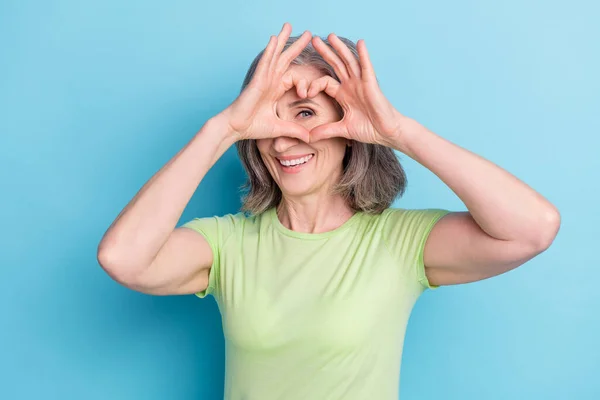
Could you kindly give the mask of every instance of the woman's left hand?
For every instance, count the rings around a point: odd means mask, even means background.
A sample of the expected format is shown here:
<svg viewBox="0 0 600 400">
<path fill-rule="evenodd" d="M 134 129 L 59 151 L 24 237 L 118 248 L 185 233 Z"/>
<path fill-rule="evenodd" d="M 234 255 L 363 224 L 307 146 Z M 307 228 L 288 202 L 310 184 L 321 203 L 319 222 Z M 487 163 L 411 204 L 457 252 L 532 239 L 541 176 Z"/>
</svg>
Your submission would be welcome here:
<svg viewBox="0 0 600 400">
<path fill-rule="evenodd" d="M 362 142 L 396 147 L 400 137 L 400 126 L 405 118 L 392 105 L 380 90 L 364 41 L 360 39 L 357 43 L 359 59 L 354 56 L 351 51 L 342 40 L 332 33 L 328 37 L 329 42 L 338 54 L 337 54 L 318 37 L 314 37 L 312 41 L 314 47 L 333 68 L 341 82 L 330 76 L 324 76 L 312 82 L 307 92 L 307 97 L 313 97 L 323 91 L 338 102 L 342 108 L 344 115 L 340 121 L 321 125 L 312 129 L 310 133 L 310 141 L 316 141 L 332 137 L 341 137 Z"/>
</svg>

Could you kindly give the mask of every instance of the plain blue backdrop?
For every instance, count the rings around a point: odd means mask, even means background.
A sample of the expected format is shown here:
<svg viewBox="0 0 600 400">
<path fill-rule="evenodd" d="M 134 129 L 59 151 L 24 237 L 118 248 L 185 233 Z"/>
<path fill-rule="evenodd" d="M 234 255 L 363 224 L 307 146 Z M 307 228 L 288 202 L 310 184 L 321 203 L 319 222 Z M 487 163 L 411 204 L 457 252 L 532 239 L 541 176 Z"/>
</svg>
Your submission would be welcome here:
<svg viewBox="0 0 600 400">
<path fill-rule="evenodd" d="M 417 303 L 409 322 L 402 368 L 401 399 L 600 399 L 600 326 L 598 204 L 600 125 L 600 7 L 596 1 L 511 0 L 507 1 L 445 0 L 301 2 L 277 1 L 34 1 L 0 0 L 0 272 L 0 399 L 220 399 L 223 392 L 224 352 L 220 318 L 213 298 L 155 297 L 134 292 L 114 283 L 96 263 L 96 248 L 104 231 L 141 186 L 193 136 L 207 119 L 234 101 L 249 63 L 286 20 L 292 23 L 296 35 L 307 29 L 321 37 L 333 31 L 354 40 L 365 38 L 384 93 L 401 112 L 415 118 L 439 134 L 503 166 L 549 198 L 562 211 L 562 228 L 552 248 L 517 270 L 490 280 L 426 292 Z M 239 205 L 238 189 L 245 177 L 233 148 L 207 174 L 180 221 L 236 211 Z M 465 209 L 459 199 L 428 170 L 402 155 L 409 179 L 408 193 L 396 205 L 403 207 Z"/>
</svg>

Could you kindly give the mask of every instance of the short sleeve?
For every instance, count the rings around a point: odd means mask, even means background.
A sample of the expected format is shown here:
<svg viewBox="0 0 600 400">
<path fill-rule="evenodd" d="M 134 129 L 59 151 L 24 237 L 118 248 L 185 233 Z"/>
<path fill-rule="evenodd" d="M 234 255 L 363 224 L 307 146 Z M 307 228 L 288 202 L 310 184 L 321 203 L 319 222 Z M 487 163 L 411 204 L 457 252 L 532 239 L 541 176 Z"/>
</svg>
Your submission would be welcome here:
<svg viewBox="0 0 600 400">
<path fill-rule="evenodd" d="M 235 216 L 231 215 L 227 215 L 222 217 L 195 218 L 181 225 L 182 228 L 188 228 L 197 232 L 203 236 L 208 243 L 213 253 L 213 262 L 209 274 L 209 282 L 207 288 L 203 291 L 196 293 L 196 296 L 203 298 L 210 294 L 217 298 L 220 287 L 220 278 L 223 253 L 223 247 L 226 240 L 233 234 L 235 223 L 234 224 Z"/>
<path fill-rule="evenodd" d="M 388 209 L 384 224 L 384 239 L 387 247 L 393 257 L 399 260 L 408 273 L 420 286 L 421 291 L 428 289 L 435 289 L 439 287 L 431 284 L 430 284 L 425 273 L 424 256 L 425 243 L 431 231 L 437 222 L 450 211 L 442 209 L 415 209 L 411 210 L 401 209 Z"/>
</svg>

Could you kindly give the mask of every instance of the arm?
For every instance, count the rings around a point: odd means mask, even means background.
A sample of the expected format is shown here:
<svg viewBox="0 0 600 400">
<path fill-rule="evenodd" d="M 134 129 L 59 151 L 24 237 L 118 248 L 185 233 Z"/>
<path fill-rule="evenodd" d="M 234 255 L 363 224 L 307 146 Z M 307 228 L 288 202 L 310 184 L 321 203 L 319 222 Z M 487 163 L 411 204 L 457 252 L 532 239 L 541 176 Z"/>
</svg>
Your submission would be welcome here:
<svg viewBox="0 0 600 400">
<path fill-rule="evenodd" d="M 151 294 L 184 294 L 201 292 L 207 288 L 213 256 L 209 243 L 202 235 L 190 229 L 175 227 L 192 195 L 207 172 L 229 147 L 238 140 L 269 138 L 288 136 L 308 142 L 309 132 L 299 124 L 279 119 L 275 113 L 275 103 L 283 94 L 298 83 L 286 71 L 292 60 L 296 58 L 309 42 L 312 35 L 307 31 L 292 45 L 282 52 L 293 28 L 286 23 L 278 36 L 272 36 L 257 66 L 255 74 L 248 86 L 229 107 L 206 123 L 193 139 L 150 179 L 122 211 L 106 232 L 98 247 L 97 258 L 103 269 L 115 280 L 132 289 Z"/>
<path fill-rule="evenodd" d="M 308 96 L 323 90 L 340 104 L 345 113 L 341 121 L 313 128 L 310 136 L 316 140 L 339 136 L 358 141 L 388 146 L 406 154 L 432 171 L 450 187 L 467 206 L 469 212 L 448 214 L 436 223 L 425 244 L 424 260 L 427 277 L 431 284 L 442 285 L 471 282 L 500 274 L 518 266 L 545 250 L 554 240 L 560 225 L 560 217 L 557 209 L 538 193 L 498 166 L 434 134 L 415 121 L 401 115 L 384 96 L 379 87 L 364 41 L 357 42 L 357 58 L 337 36 L 331 34 L 328 39 L 336 53 L 319 38 L 313 38 L 313 45 L 337 73 L 339 82 L 330 77 L 323 77 L 311 83 Z"/>
<path fill-rule="evenodd" d="M 97 255 L 100 265 L 111 277 L 122 284 L 135 290 L 153 294 L 174 293 L 190 293 L 205 289 L 208 282 L 208 270 L 212 262 L 212 252 L 206 240 L 200 235 L 188 229 L 174 229 L 195 190 L 209 169 L 235 141 L 223 116 L 219 115 L 207 122 L 185 147 L 181 150 L 148 181 L 122 211 L 104 235 L 99 245 Z"/>
<path fill-rule="evenodd" d="M 424 257 L 427 277 L 433 285 L 444 285 L 471 282 L 499 275 L 520 265 L 547 249 L 555 238 L 560 225 L 560 215 L 557 209 L 538 193 L 505 170 L 485 159 L 440 137 L 413 120 L 398 115 L 398 133 L 392 147 L 409 156 L 430 170 L 452 189 L 467 207 L 468 212 L 452 213 L 444 217 L 435 225 L 426 242 Z"/>
</svg>

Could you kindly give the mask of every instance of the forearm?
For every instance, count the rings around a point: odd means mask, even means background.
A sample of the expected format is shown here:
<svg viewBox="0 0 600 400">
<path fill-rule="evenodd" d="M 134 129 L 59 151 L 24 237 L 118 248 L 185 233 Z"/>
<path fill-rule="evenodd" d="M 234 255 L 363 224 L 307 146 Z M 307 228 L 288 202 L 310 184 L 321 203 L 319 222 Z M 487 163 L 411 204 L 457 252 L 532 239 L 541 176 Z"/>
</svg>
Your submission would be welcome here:
<svg viewBox="0 0 600 400">
<path fill-rule="evenodd" d="M 119 269 L 115 273 L 127 274 L 136 272 L 150 264 L 175 227 L 194 192 L 207 172 L 234 142 L 233 136 L 227 130 L 227 124 L 218 116 L 207 122 L 187 144 L 145 184 L 121 212 L 106 232 L 98 248 L 98 258 L 104 267 Z"/>
<path fill-rule="evenodd" d="M 508 172 L 491 162 L 433 133 L 412 119 L 407 119 L 401 125 L 398 142 L 393 146 L 430 170 L 452 189 L 463 202 L 478 225 L 489 235 L 497 239 L 526 241 L 535 245 L 541 245 L 555 236 L 560 217 L 557 209 L 540 194 Z"/>
</svg>

